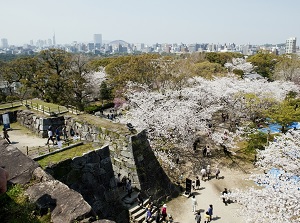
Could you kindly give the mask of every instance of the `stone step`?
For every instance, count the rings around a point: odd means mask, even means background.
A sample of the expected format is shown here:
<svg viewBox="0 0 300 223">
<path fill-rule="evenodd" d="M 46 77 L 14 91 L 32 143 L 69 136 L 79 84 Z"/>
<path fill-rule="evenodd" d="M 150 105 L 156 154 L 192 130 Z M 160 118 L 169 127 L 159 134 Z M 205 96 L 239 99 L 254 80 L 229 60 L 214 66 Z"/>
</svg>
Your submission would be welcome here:
<svg viewBox="0 0 300 223">
<path fill-rule="evenodd" d="M 133 204 L 129 210 L 130 215 L 132 215 L 139 211 L 141 209 L 143 209 L 143 207 L 138 204 L 138 203 L 137 201 L 134 205 Z M 143 206 L 145 207 L 147 206 L 150 201 L 151 200 L 147 199 L 145 201 L 144 199 Z"/>
<path fill-rule="evenodd" d="M 135 218 L 135 221 L 133 222 L 138 223 L 143 223 L 147 221 L 145 221 L 146 217 L 146 211 L 145 209 L 143 215 L 139 216 L 141 217 Z M 154 222 L 155 220 L 156 212 L 153 211 L 152 214 L 152 218 L 150 222 Z"/>
</svg>

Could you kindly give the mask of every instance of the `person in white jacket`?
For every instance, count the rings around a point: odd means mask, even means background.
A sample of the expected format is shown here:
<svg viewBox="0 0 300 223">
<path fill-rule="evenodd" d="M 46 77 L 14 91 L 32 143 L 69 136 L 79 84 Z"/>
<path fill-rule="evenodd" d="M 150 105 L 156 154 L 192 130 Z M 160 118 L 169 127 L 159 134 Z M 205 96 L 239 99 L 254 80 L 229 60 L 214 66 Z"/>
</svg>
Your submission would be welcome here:
<svg viewBox="0 0 300 223">
<path fill-rule="evenodd" d="M 194 214 L 196 211 L 197 205 L 198 205 L 197 201 L 195 197 L 195 195 L 193 195 L 192 200 L 192 210 Z"/>
</svg>

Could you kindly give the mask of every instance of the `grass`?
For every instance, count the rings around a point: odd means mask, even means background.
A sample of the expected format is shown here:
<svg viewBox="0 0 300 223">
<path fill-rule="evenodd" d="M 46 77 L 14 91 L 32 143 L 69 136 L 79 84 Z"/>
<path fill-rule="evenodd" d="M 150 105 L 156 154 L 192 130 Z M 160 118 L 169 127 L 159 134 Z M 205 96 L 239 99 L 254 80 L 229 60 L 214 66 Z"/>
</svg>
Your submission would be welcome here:
<svg viewBox="0 0 300 223">
<path fill-rule="evenodd" d="M 22 105 L 21 101 L 17 101 L 17 102 L 10 103 L 0 104 L 0 109 L 2 110 L 3 109 L 7 109 L 12 108 L 13 105 L 13 107 L 17 106 L 21 106 Z"/>
<path fill-rule="evenodd" d="M 52 164 L 58 163 L 64 160 L 78 156 L 82 156 L 83 154 L 88 152 L 94 150 L 92 143 L 88 143 L 80 146 L 74 147 L 70 149 L 54 154 L 46 157 L 38 161 L 42 168 L 44 168 L 49 165 Z"/>
<path fill-rule="evenodd" d="M 117 132 L 115 131 L 117 130 L 121 132 L 119 133 L 126 134 L 130 133 L 128 129 L 125 125 L 118 123 L 114 123 L 104 118 L 100 118 L 89 114 L 80 114 L 82 115 L 78 115 L 77 118 L 78 119 L 82 122 L 86 122 L 90 124 L 98 126 L 104 128 L 113 132 Z"/>
<path fill-rule="evenodd" d="M 4 194 L 0 195 L 0 216 L 1 222 L 10 223 L 51 223 L 51 217 L 50 213 L 46 214 L 43 216 L 39 216 L 35 204 L 29 202 L 28 198 L 25 194 L 25 189 L 20 185 L 15 185 L 8 188 L 8 191 Z"/>
</svg>

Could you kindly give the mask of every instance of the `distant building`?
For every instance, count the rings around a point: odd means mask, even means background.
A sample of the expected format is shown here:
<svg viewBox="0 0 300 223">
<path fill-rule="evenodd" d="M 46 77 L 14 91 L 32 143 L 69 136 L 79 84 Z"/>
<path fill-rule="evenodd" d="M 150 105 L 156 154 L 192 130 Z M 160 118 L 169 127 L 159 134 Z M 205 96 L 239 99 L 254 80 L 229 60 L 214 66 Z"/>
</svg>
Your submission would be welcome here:
<svg viewBox="0 0 300 223">
<path fill-rule="evenodd" d="M 2 39 L 1 40 L 1 48 L 3 48 L 4 49 L 9 47 L 8 42 L 9 41 L 5 38 L 4 38 Z"/>
<path fill-rule="evenodd" d="M 96 49 L 100 49 L 102 45 L 102 34 L 94 34 L 94 48 Z"/>
<path fill-rule="evenodd" d="M 55 32 L 53 36 L 53 42 L 52 40 L 53 46 L 56 46 L 56 43 Z"/>
<path fill-rule="evenodd" d="M 296 37 L 292 37 L 286 40 L 286 49 L 285 51 L 287 54 L 296 53 Z"/>
</svg>

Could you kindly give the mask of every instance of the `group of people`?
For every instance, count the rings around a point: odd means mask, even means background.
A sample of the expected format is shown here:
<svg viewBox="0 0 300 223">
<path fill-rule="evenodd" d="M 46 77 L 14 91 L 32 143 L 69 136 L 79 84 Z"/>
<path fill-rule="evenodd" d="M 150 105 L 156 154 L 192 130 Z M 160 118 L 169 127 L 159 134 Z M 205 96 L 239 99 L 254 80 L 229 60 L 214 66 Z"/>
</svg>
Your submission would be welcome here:
<svg viewBox="0 0 300 223">
<path fill-rule="evenodd" d="M 205 211 L 204 219 L 204 223 L 206 223 L 211 222 L 213 213 L 213 206 L 214 205 L 210 204 L 206 212 Z M 200 210 L 199 210 L 195 212 L 194 210 L 194 206 L 193 208 L 193 213 L 194 211 L 195 213 L 195 219 L 196 223 L 200 223 L 201 221 L 201 215 Z"/>
<path fill-rule="evenodd" d="M 48 128 L 47 132 L 48 134 L 48 138 L 46 144 L 47 145 L 49 145 L 49 141 L 52 141 L 53 145 L 59 145 L 61 141 L 61 136 L 63 136 L 63 139 L 66 140 L 68 139 L 67 127 L 65 125 L 61 127 L 62 126 L 57 127 L 54 132 L 53 129 L 53 127 L 50 125 Z M 74 138 L 77 135 L 72 127 L 70 127 L 69 134 L 70 136 Z"/>
<path fill-rule="evenodd" d="M 210 165 L 207 165 L 207 168 L 203 167 L 200 172 L 201 176 L 201 180 L 205 181 L 207 180 L 205 179 L 210 180 L 211 174 L 211 169 Z M 217 167 L 215 170 L 215 178 L 218 179 L 219 179 L 220 171 L 221 170 Z M 196 182 L 197 180 L 198 176 L 197 178 L 196 176 Z"/>
</svg>

